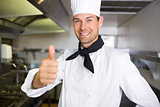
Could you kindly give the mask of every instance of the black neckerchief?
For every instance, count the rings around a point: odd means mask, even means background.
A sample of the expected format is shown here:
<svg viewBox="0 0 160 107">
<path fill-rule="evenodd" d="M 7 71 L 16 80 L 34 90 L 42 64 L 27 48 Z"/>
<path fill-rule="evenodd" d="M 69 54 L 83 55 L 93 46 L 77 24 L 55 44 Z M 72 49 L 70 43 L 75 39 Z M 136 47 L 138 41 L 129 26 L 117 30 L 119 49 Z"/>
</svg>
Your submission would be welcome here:
<svg viewBox="0 0 160 107">
<path fill-rule="evenodd" d="M 99 34 L 98 40 L 92 44 L 92 45 L 87 48 L 85 48 L 81 49 L 81 42 L 79 42 L 79 47 L 78 51 L 73 54 L 66 59 L 67 60 L 71 60 L 75 58 L 79 55 L 83 56 L 84 58 L 85 56 L 84 62 L 84 66 L 88 69 L 93 73 L 94 73 L 94 68 L 92 62 L 90 58 L 89 53 L 95 52 L 100 49 L 103 45 L 104 43 L 100 35 Z"/>
</svg>

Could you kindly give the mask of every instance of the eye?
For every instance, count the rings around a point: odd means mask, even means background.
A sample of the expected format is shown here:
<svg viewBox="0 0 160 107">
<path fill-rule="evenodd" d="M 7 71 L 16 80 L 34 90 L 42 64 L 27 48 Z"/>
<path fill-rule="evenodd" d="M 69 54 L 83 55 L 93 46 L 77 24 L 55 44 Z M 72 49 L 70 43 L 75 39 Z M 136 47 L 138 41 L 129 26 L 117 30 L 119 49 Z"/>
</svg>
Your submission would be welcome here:
<svg viewBox="0 0 160 107">
<path fill-rule="evenodd" d="M 90 22 L 94 21 L 91 19 L 86 20 L 89 22 Z"/>
<path fill-rule="evenodd" d="M 80 23 L 80 21 L 78 20 L 74 20 L 74 23 Z"/>
</svg>

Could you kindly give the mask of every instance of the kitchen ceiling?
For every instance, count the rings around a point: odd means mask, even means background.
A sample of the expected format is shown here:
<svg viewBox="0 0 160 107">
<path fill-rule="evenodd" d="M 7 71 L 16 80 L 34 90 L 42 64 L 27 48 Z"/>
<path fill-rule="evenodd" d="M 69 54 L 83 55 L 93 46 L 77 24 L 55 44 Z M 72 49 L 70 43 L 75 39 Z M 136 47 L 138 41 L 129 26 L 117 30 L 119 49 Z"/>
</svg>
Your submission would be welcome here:
<svg viewBox="0 0 160 107">
<path fill-rule="evenodd" d="M 155 0 L 102 0 L 101 9 L 101 13 L 108 14 L 135 14 L 145 7 L 149 4 Z"/>
<path fill-rule="evenodd" d="M 23 16 L 39 15 L 42 15 L 43 13 L 37 9 L 26 0 L 1 0 L 0 3 L 0 18 L 10 17 Z"/>
<path fill-rule="evenodd" d="M 13 32 L 13 30 L 15 34 L 19 34 L 42 33 L 63 32 L 65 31 L 65 30 L 52 20 L 46 17 L 40 10 L 35 7 L 30 3 L 26 0 L 1 0 L 0 3 L 0 32 L 9 27 L 10 28 L 5 31 L 9 32 Z M 103 23 L 109 27 L 114 27 L 118 26 L 123 23 L 130 18 L 135 15 L 141 10 L 154 1 L 155 0 L 102 0 L 101 8 L 101 12 L 103 16 L 107 18 L 107 20 Z M 61 0 L 69 14 L 71 17 L 71 12 L 69 4 L 69 0 Z M 17 32 L 15 32 L 15 28 L 17 28 Z M 38 1 L 45 1 L 43 0 L 35 0 Z M 53 0 L 48 0 L 51 1 Z"/>
<path fill-rule="evenodd" d="M 101 13 L 104 17 L 104 26 L 109 27 L 116 27 L 120 26 L 124 23 L 130 19 L 143 9 L 148 5 L 156 0 L 102 0 L 101 7 Z"/>
<path fill-rule="evenodd" d="M 22 34 L 40 33 L 48 33 L 59 32 L 63 32 L 66 31 L 62 28 L 56 23 L 52 20 L 45 16 L 40 10 L 35 7 L 30 3 L 26 0 L 1 0 L 0 3 L 0 32 L 6 33 L 10 33 L 14 35 L 18 35 L 24 33 Z"/>
</svg>

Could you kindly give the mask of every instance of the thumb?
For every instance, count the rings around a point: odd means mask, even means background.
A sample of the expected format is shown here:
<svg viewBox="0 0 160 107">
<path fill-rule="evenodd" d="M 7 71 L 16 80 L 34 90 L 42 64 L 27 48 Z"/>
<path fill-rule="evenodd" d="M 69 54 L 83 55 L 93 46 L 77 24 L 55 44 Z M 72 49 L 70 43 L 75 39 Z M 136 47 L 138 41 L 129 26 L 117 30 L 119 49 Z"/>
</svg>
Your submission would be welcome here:
<svg viewBox="0 0 160 107">
<path fill-rule="evenodd" d="M 48 55 L 49 59 L 54 59 L 55 55 L 55 49 L 53 45 L 50 45 L 49 48 L 48 52 L 49 50 L 49 57 Z"/>
</svg>

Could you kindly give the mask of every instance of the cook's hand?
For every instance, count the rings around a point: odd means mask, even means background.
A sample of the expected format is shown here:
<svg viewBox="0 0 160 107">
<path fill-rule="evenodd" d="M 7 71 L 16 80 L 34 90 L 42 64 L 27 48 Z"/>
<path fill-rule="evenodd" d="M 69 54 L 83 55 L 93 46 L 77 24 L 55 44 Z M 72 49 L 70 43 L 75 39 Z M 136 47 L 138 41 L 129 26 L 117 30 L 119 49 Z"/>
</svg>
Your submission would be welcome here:
<svg viewBox="0 0 160 107">
<path fill-rule="evenodd" d="M 57 77 L 58 66 L 58 62 L 56 61 L 54 57 L 55 57 L 55 49 L 53 45 L 49 46 L 49 54 L 48 58 L 44 59 L 41 63 L 41 65 L 39 69 L 39 71 L 36 75 L 34 79 L 32 84 L 33 88 L 40 88 L 45 86 L 49 84 L 53 84 L 55 81 Z"/>
</svg>

